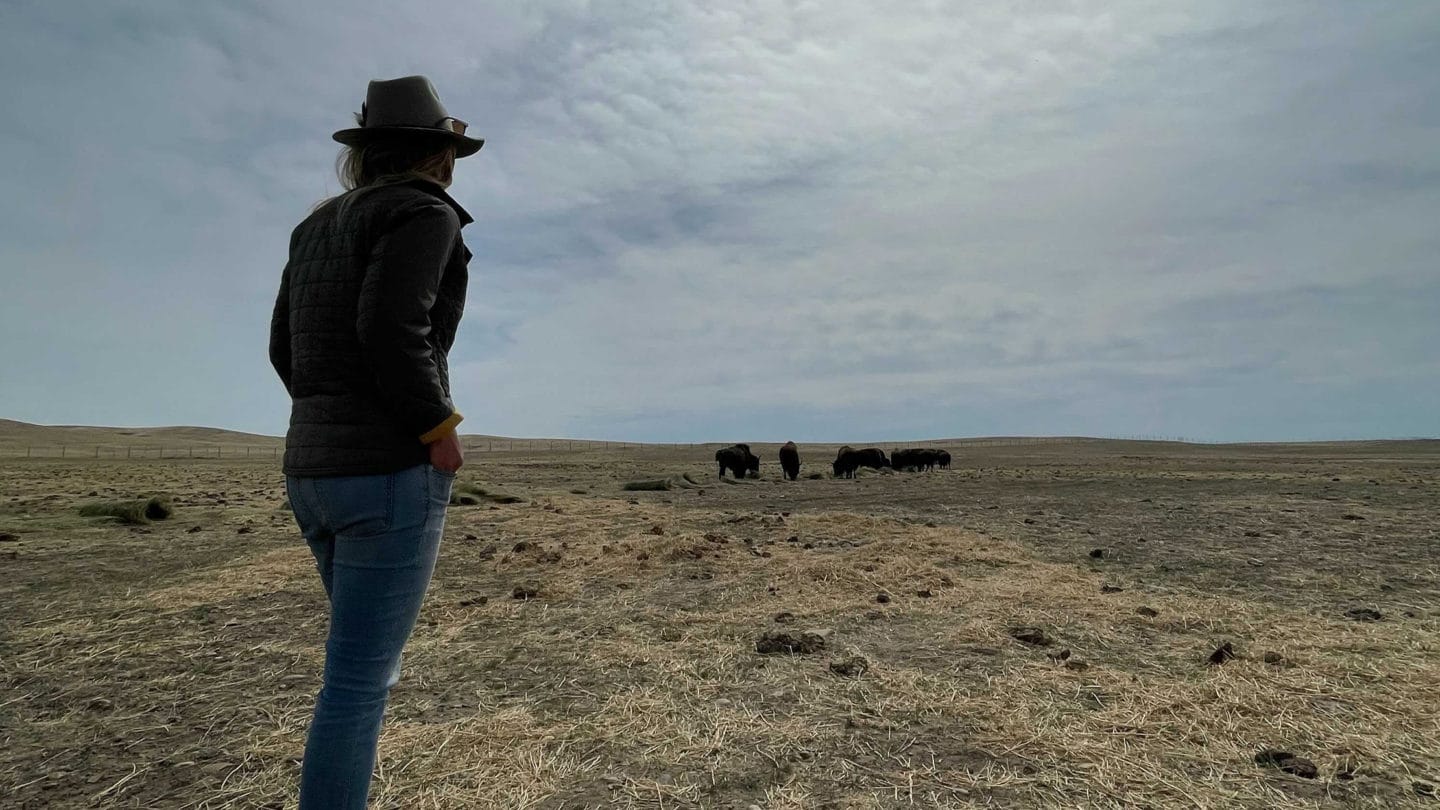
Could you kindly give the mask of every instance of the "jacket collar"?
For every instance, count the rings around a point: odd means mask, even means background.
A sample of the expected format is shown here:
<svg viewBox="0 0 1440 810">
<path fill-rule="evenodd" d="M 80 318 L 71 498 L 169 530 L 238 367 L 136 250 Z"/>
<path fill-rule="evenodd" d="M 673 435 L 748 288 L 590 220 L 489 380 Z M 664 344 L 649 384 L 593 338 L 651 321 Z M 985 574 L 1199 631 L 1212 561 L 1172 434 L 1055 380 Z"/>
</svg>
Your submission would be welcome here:
<svg viewBox="0 0 1440 810">
<path fill-rule="evenodd" d="M 432 181 L 417 178 L 400 184 L 419 189 L 438 197 L 452 208 L 458 216 L 462 227 L 473 222 L 473 217 L 455 200 L 447 192 L 442 186 Z"/>
</svg>

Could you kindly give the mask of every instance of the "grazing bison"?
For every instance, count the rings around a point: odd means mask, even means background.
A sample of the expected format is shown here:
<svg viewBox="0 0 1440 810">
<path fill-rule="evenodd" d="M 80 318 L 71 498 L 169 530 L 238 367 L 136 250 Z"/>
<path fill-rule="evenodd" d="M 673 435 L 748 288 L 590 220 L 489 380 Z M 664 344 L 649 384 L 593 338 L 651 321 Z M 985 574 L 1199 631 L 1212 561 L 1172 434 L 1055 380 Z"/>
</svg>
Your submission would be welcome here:
<svg viewBox="0 0 1440 810">
<path fill-rule="evenodd" d="M 891 466 L 891 461 L 885 455 L 883 451 L 877 448 L 868 448 L 860 450 L 854 450 L 847 447 L 842 449 L 832 466 L 835 477 L 853 478 L 857 469 L 862 466 L 877 469 Z"/>
<path fill-rule="evenodd" d="M 898 471 L 911 471 L 919 469 L 918 461 L 915 455 L 917 452 L 913 449 L 894 449 L 891 454 L 892 468 Z"/>
<path fill-rule="evenodd" d="M 937 455 L 938 466 L 942 469 L 947 469 L 950 467 L 952 459 L 951 455 L 948 451 L 940 450 Z"/>
<path fill-rule="evenodd" d="M 759 458 L 752 453 L 748 444 L 736 444 L 716 451 L 715 458 L 719 466 L 719 477 L 723 479 L 727 469 L 731 471 L 734 478 L 739 479 L 746 477 L 747 473 L 753 473 L 752 477 L 758 477 L 759 469 Z"/>
<path fill-rule="evenodd" d="M 800 468 L 800 459 L 797 446 L 791 440 L 781 447 L 779 451 L 779 459 L 784 477 L 793 481 L 798 479 Z"/>
<path fill-rule="evenodd" d="M 913 447 L 908 450 L 897 450 L 890 454 L 890 464 L 897 470 L 906 470 L 919 472 L 930 465 L 930 451 L 920 447 Z"/>
<path fill-rule="evenodd" d="M 941 451 L 927 448 L 910 448 L 912 449 L 896 450 L 892 454 L 892 464 L 895 470 L 909 470 L 916 471 L 932 469 L 940 460 Z"/>
</svg>

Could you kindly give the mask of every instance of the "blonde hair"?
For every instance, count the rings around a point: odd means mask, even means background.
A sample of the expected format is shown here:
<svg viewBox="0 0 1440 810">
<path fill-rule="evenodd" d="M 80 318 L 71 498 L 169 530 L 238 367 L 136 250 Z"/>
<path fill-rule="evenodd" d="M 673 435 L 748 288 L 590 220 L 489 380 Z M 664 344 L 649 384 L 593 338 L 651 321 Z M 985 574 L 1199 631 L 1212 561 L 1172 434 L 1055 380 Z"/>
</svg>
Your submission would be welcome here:
<svg viewBox="0 0 1440 810">
<path fill-rule="evenodd" d="M 345 191 L 318 204 L 318 209 L 338 200 L 337 217 L 343 217 L 350 206 L 364 193 L 375 188 L 421 179 L 448 187 L 452 181 L 455 158 L 454 142 L 442 135 L 434 136 L 422 133 L 395 133 L 375 136 L 360 144 L 343 146 L 336 160 L 337 177 Z"/>
<path fill-rule="evenodd" d="M 377 138 L 359 145 L 343 147 L 336 161 L 336 172 L 343 188 L 350 191 L 360 188 L 422 178 L 448 187 L 452 179 L 455 155 L 454 144 L 447 139 L 424 136 L 405 136 L 397 138 Z"/>
</svg>

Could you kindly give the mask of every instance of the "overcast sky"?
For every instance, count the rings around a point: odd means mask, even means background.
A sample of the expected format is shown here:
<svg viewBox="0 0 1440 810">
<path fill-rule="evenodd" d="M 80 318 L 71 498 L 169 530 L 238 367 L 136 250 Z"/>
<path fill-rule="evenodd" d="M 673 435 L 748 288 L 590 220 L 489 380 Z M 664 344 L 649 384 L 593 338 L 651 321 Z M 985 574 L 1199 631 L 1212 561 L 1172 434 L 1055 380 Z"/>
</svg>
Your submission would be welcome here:
<svg viewBox="0 0 1440 810">
<path fill-rule="evenodd" d="M 349 125 L 370 80 L 423 72 L 488 145 L 460 163 L 452 193 L 478 220 L 464 231 L 474 255 L 467 312 L 450 363 L 464 432 L 668 441 L 889 439 L 996 434 L 1164 435 L 1219 440 L 1440 436 L 1440 3 L 1428 2 L 778 2 L 242 2 L 0 2 L 0 417 L 48 423 L 215 426 L 282 434 L 290 406 L 265 357 L 268 321 L 291 230 L 317 200 L 335 192 L 333 131 Z"/>
</svg>

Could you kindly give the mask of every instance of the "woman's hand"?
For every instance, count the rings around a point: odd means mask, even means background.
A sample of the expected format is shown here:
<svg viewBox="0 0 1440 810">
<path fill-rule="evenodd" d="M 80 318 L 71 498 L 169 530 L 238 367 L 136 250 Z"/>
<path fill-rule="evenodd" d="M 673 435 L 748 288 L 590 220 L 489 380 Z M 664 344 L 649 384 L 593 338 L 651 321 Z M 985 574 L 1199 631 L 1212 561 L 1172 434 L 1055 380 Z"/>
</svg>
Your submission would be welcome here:
<svg viewBox="0 0 1440 810">
<path fill-rule="evenodd" d="M 428 445 L 430 462 L 432 466 L 443 472 L 453 475 L 464 465 L 463 450 L 456 432 L 452 431 Z"/>
</svg>

